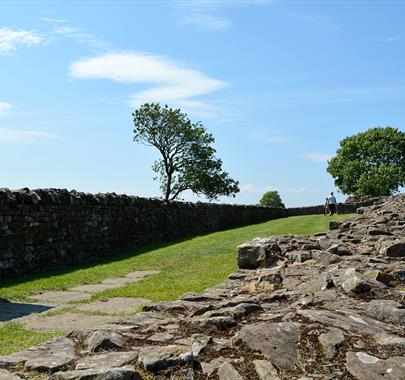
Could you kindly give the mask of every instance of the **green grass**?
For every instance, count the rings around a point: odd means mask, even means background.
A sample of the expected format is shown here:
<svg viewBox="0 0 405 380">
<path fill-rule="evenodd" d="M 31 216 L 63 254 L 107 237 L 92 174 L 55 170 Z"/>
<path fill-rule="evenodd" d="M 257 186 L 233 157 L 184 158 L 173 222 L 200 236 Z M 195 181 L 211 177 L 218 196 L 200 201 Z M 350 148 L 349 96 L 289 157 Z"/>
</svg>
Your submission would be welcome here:
<svg viewBox="0 0 405 380">
<path fill-rule="evenodd" d="M 316 232 L 327 230 L 330 218 L 322 215 L 312 215 L 279 219 L 263 223 L 205 235 L 164 244 L 156 244 L 125 252 L 121 255 L 105 261 L 26 277 L 0 280 L 0 298 L 5 298 L 11 300 L 27 300 L 30 295 L 51 289 L 64 290 L 74 286 L 85 284 L 98 283 L 107 278 L 124 275 L 133 270 L 161 270 L 160 274 L 149 277 L 142 281 L 119 288 L 99 293 L 93 298 L 101 298 L 115 296 L 145 297 L 154 300 L 164 300 L 173 299 L 188 291 L 201 291 L 208 287 L 220 283 L 231 272 L 236 269 L 236 246 L 255 237 L 282 234 L 293 234 L 310 235 Z M 349 216 L 340 214 L 333 219 L 340 220 Z"/>
<path fill-rule="evenodd" d="M 119 296 L 124 297 L 142 297 L 156 301 L 174 299 L 186 292 L 200 292 L 223 281 L 227 275 L 236 269 L 236 246 L 255 237 L 284 234 L 309 235 L 328 229 L 329 217 L 321 215 L 291 217 L 270 221 L 264 223 L 223 231 L 163 244 L 156 244 L 125 252 L 121 255 L 105 261 L 26 277 L 0 280 L 0 297 L 12 300 L 28 300 L 30 295 L 52 289 L 64 290 L 74 286 L 100 282 L 106 278 L 120 276 L 134 270 L 161 270 L 159 274 L 148 277 L 136 283 L 98 293 L 90 299 L 79 303 L 86 303 L 96 299 Z M 30 347 L 60 334 L 56 332 L 52 333 L 44 333 L 26 329 L 17 323 L 7 323 L 0 326 L 0 355 L 4 355 Z M 332 219 L 341 221 L 350 215 L 339 215 Z"/>
<path fill-rule="evenodd" d="M 0 326 L 0 355 L 7 355 L 41 343 L 42 342 L 50 339 L 56 336 L 63 335 L 59 333 L 49 333 L 39 332 L 27 329 L 17 323 L 8 323 Z"/>
</svg>

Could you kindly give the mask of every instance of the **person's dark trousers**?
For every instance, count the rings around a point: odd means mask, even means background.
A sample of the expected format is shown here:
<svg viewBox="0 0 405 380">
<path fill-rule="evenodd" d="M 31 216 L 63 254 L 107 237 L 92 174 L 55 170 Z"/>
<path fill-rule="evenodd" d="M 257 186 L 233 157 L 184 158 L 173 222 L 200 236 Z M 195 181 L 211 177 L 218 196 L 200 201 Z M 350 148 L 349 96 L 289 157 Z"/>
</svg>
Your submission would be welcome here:
<svg viewBox="0 0 405 380">
<path fill-rule="evenodd" d="M 329 204 L 329 207 L 330 215 L 334 215 L 336 212 L 336 205 L 334 204 Z"/>
</svg>

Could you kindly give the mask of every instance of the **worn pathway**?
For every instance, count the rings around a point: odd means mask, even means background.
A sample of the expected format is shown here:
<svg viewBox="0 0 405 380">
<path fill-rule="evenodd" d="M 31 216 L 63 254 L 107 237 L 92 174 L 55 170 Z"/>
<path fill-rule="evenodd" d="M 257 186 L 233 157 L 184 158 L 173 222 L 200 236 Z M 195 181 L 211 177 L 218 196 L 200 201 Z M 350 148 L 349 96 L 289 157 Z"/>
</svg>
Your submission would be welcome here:
<svg viewBox="0 0 405 380">
<path fill-rule="evenodd" d="M 125 315 L 130 315 L 141 306 L 151 301 L 143 298 L 135 298 L 115 297 L 100 301 L 96 301 L 88 303 L 75 307 L 75 312 L 69 312 L 52 315 L 46 315 L 50 312 L 66 309 L 73 302 L 89 299 L 95 294 L 102 291 L 121 287 L 138 281 L 148 276 L 157 274 L 159 271 L 133 271 L 122 277 L 107 278 L 99 284 L 88 284 L 74 287 L 64 291 L 48 291 L 29 297 L 34 301 L 30 303 L 22 303 L 8 302 L 0 303 L 0 323 L 13 321 L 20 322 L 28 328 L 43 331 L 60 331 L 66 333 L 74 329 L 80 328 L 82 329 L 100 327 L 108 327 L 112 320 L 116 319 L 116 314 Z"/>
</svg>

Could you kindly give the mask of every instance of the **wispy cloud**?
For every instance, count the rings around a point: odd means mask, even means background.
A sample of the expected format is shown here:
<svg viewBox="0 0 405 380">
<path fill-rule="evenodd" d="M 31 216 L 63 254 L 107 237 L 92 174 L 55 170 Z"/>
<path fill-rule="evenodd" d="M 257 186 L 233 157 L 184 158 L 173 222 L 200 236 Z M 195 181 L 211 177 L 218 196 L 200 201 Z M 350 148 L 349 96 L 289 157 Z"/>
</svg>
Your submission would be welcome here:
<svg viewBox="0 0 405 380">
<path fill-rule="evenodd" d="M 72 39 L 80 43 L 88 45 L 92 47 L 100 50 L 109 48 L 110 46 L 109 44 L 93 35 L 87 32 L 83 29 L 78 27 L 68 26 L 55 26 L 53 31 L 53 35 L 57 37 L 64 37 Z"/>
<path fill-rule="evenodd" d="M 305 158 L 310 161 L 313 162 L 321 163 L 325 163 L 330 159 L 332 158 L 332 155 L 324 153 L 319 153 L 313 152 L 315 153 L 309 153 L 305 155 Z"/>
<path fill-rule="evenodd" d="M 383 40 L 387 43 L 391 43 L 397 41 L 401 39 L 399 35 L 398 37 L 397 35 L 395 36 L 390 36 L 384 39 L 386 40 Z"/>
<path fill-rule="evenodd" d="M 6 27 L 0 27 L 0 54 L 4 54 L 9 53 L 15 51 L 18 47 L 25 46 L 31 46 L 40 44 L 44 42 L 43 37 L 38 34 L 37 32 L 33 31 L 18 29 L 13 29 Z"/>
<path fill-rule="evenodd" d="M 261 5 L 273 2 L 273 0 L 203 0 L 181 0 L 172 2 L 173 7 L 181 25 L 187 25 L 212 31 L 218 31 L 230 29 L 233 25 L 231 20 L 223 14 L 224 9 L 244 6 Z"/>
<path fill-rule="evenodd" d="M 0 128 L 0 142 L 29 142 L 40 139 L 51 139 L 58 138 L 58 136 L 53 134 L 48 133 L 39 131 L 21 131 L 3 128 Z"/>
<path fill-rule="evenodd" d="M 75 78 L 88 79 L 108 79 L 127 84 L 137 84 L 141 83 L 150 84 L 151 88 L 132 94 L 129 101 L 131 106 L 137 107 L 146 102 L 160 102 L 175 106 L 181 106 L 192 112 L 207 115 L 212 112 L 212 106 L 196 98 L 220 90 L 227 86 L 227 82 L 211 78 L 202 72 L 189 68 L 182 64 L 156 55 L 130 51 L 131 52 L 112 53 L 80 60 L 73 62 L 70 68 L 70 76 Z"/>
<path fill-rule="evenodd" d="M 288 141 L 289 137 L 285 134 L 278 131 L 271 130 L 267 129 L 262 129 L 264 130 L 259 130 L 251 133 L 248 137 L 252 140 L 269 143 L 279 143 Z"/>
<path fill-rule="evenodd" d="M 61 19 L 49 17 L 42 17 L 41 20 L 49 23 L 54 23 L 58 24 L 62 23 L 66 23 L 69 21 L 65 19 Z"/>
<path fill-rule="evenodd" d="M 8 111 L 13 107 L 10 103 L 0 101 L 0 117 L 5 115 L 7 112 Z"/>
<path fill-rule="evenodd" d="M 322 16 L 293 13 L 290 13 L 289 16 L 297 21 L 302 23 L 307 24 L 309 29 L 316 33 L 324 33 L 333 32 L 338 29 L 334 22 L 330 18 Z"/>
</svg>

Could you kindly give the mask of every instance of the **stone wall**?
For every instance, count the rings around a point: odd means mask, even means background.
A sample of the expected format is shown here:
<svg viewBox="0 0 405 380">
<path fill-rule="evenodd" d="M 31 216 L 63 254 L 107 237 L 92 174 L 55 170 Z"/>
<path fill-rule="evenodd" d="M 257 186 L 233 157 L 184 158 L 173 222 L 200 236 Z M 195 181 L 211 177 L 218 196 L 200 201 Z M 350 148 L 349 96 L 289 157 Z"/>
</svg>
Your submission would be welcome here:
<svg viewBox="0 0 405 380">
<path fill-rule="evenodd" d="M 254 206 L 175 202 L 168 204 L 160 200 L 134 197 L 113 194 L 88 194 L 56 189 L 33 190 L 25 189 L 15 191 L 0 188 L 0 277 L 27 274 L 79 263 L 103 257 L 111 257 L 131 248 L 135 248 L 151 243 L 170 241 L 179 238 L 242 226 L 294 215 L 314 214 L 323 212 L 322 206 L 288 209 L 266 208 Z M 349 212 L 353 212 L 357 206 L 351 204 Z"/>
</svg>

